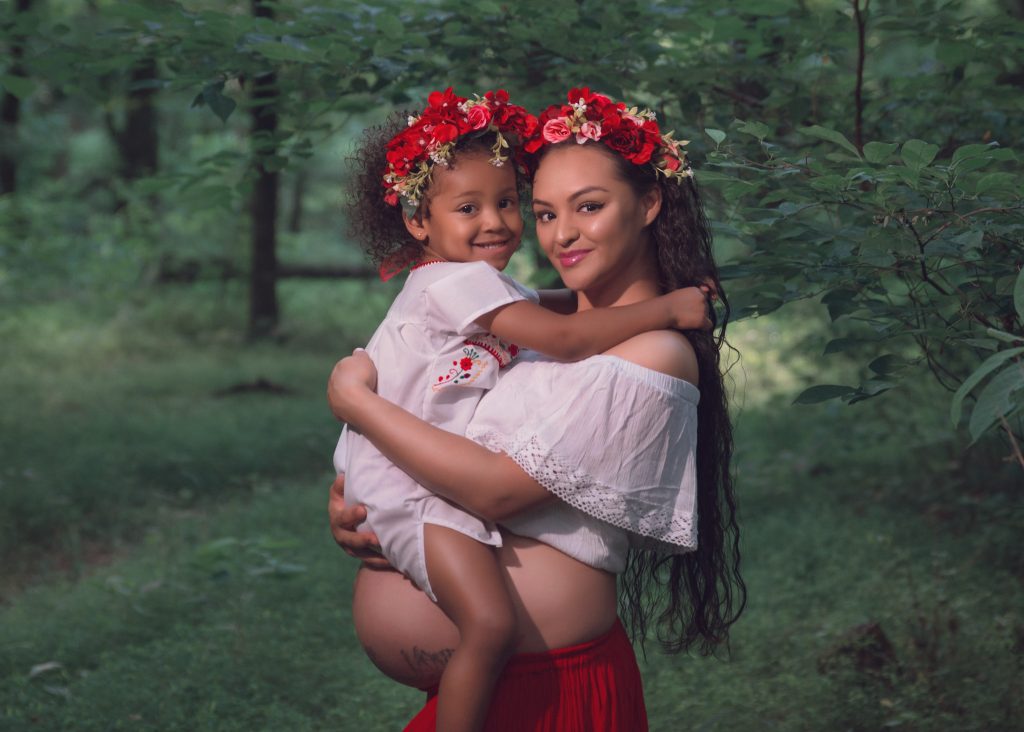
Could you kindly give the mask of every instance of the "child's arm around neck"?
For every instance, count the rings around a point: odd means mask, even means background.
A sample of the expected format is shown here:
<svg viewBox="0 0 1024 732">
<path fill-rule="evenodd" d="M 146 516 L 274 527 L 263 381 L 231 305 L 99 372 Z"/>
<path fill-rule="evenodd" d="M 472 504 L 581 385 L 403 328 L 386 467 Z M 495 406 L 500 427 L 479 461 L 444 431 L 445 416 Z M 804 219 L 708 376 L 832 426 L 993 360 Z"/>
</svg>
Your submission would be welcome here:
<svg viewBox="0 0 1024 732">
<path fill-rule="evenodd" d="M 601 353 L 641 333 L 672 328 L 681 330 L 706 329 L 712 327 L 707 315 L 707 301 L 704 293 L 696 287 L 689 287 L 630 305 L 561 314 L 529 301 L 519 301 L 499 307 L 476 319 L 477 325 L 500 338 L 563 361 L 576 361 Z"/>
</svg>

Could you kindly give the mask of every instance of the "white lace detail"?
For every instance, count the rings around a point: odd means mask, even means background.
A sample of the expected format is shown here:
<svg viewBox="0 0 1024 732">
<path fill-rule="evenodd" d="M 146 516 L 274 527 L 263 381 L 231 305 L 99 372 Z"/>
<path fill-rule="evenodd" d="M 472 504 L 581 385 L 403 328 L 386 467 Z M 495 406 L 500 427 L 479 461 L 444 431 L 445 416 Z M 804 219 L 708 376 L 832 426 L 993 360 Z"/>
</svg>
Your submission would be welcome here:
<svg viewBox="0 0 1024 732">
<path fill-rule="evenodd" d="M 671 554 L 687 553 L 697 548 L 696 528 L 693 515 L 676 515 L 666 507 L 653 506 L 648 502 L 624 494 L 621 489 L 604 484 L 574 467 L 541 443 L 536 434 L 520 433 L 510 436 L 487 431 L 472 438 L 494 452 L 504 452 L 530 476 L 561 500 L 588 515 L 627 531 L 633 546 Z"/>
</svg>

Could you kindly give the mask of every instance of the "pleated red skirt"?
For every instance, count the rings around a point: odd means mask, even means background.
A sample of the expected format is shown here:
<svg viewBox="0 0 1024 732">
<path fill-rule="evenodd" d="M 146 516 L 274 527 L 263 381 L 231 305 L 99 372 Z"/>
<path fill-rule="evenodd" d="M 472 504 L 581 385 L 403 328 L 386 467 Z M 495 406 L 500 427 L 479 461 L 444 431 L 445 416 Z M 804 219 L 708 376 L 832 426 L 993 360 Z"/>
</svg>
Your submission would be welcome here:
<svg viewBox="0 0 1024 732">
<path fill-rule="evenodd" d="M 646 732 L 648 727 L 640 674 L 633 649 L 619 620 L 606 635 L 582 644 L 541 653 L 519 654 L 509 660 L 497 684 L 484 729 L 488 732 Z M 436 732 L 436 688 L 429 691 L 426 704 L 405 728 L 405 732 Z"/>
</svg>

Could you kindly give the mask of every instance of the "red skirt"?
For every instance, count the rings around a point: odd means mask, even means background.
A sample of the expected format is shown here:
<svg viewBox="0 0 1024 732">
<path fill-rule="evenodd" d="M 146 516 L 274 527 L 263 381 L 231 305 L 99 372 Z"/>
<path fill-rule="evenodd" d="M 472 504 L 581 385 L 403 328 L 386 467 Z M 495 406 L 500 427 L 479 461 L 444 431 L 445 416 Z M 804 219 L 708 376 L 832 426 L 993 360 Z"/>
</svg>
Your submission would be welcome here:
<svg viewBox="0 0 1024 732">
<path fill-rule="evenodd" d="M 518 654 L 509 660 L 497 684 L 484 728 L 488 732 L 646 732 L 648 727 L 640 674 L 633 649 L 619 620 L 609 632 L 591 641 L 542 653 Z M 437 688 L 429 690 L 426 705 L 405 727 L 405 732 L 436 732 Z"/>
</svg>

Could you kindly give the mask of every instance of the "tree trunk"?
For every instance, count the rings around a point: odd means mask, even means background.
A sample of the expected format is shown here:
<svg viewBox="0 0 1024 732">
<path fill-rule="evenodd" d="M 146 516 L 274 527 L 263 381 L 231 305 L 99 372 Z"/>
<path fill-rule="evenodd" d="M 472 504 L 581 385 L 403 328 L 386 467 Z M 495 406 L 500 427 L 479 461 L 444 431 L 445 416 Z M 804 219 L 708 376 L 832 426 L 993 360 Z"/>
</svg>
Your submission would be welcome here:
<svg viewBox="0 0 1024 732">
<path fill-rule="evenodd" d="M 0 108 L 0 195 L 14 193 L 17 187 L 17 165 L 16 154 L 18 125 L 20 117 L 20 101 L 18 97 L 6 90 Z M 20 63 L 24 53 L 24 39 L 15 33 L 12 37 L 10 52 L 12 62 L 7 73 L 11 76 L 19 77 L 25 75 Z M 14 9 L 15 15 L 29 12 L 32 0 L 17 0 Z"/>
<path fill-rule="evenodd" d="M 292 189 L 290 214 L 288 224 L 288 231 L 291 233 L 300 233 L 302 226 L 303 202 L 308 176 L 308 172 L 304 169 L 299 169 L 296 174 Z"/>
<path fill-rule="evenodd" d="M 158 142 L 158 119 L 154 102 L 157 90 L 153 83 L 157 78 L 157 70 L 155 58 L 145 58 L 136 63 L 131 75 L 131 87 L 128 94 L 126 118 L 123 130 L 116 136 L 121 158 L 121 174 L 127 181 L 154 174 L 157 170 L 159 161 Z"/>
<path fill-rule="evenodd" d="M 256 177 L 250 208 L 252 228 L 251 255 L 249 336 L 254 339 L 270 334 L 277 325 L 279 313 L 276 291 L 276 235 L 279 177 L 276 171 L 267 169 L 264 161 L 275 152 L 273 140 L 278 126 L 277 109 L 277 81 L 275 72 L 267 72 L 256 77 L 254 81 L 251 136 Z M 261 0 L 251 0 L 254 16 L 273 19 L 274 15 L 272 8 Z"/>
</svg>

